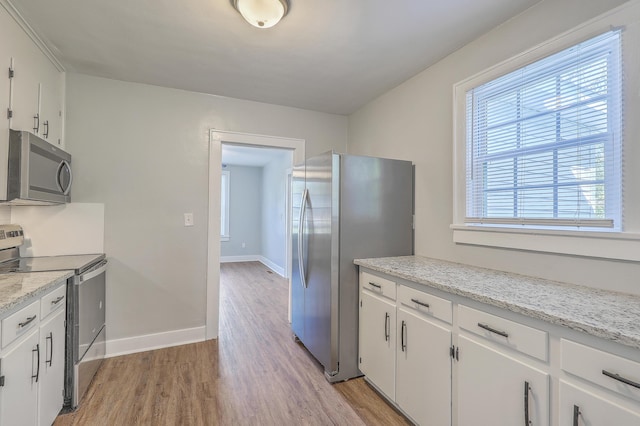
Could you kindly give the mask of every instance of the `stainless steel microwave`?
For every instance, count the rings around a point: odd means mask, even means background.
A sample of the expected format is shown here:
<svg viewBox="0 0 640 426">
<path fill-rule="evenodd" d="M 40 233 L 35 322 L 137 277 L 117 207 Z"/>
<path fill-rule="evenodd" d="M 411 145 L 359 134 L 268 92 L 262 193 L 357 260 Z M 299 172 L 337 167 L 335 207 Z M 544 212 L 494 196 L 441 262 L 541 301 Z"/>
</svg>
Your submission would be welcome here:
<svg viewBox="0 0 640 426">
<path fill-rule="evenodd" d="M 19 205 L 45 205 L 67 203 L 71 201 L 70 195 L 72 182 L 71 159 L 70 154 L 33 134 L 26 131 L 10 130 L 8 152 L 8 169 L 6 199 L 2 204 Z"/>
</svg>

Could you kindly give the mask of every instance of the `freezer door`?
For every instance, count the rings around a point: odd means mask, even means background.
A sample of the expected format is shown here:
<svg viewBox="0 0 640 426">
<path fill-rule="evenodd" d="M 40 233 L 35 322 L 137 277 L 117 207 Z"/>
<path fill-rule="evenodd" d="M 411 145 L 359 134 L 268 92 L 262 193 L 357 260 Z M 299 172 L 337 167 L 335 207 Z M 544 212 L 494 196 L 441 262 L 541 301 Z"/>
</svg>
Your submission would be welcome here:
<svg viewBox="0 0 640 426">
<path fill-rule="evenodd" d="M 292 330 L 314 357 L 330 372 L 337 368 L 337 336 L 335 336 L 335 325 L 337 312 L 331 298 L 337 296 L 332 290 L 332 271 L 337 271 L 336 266 L 332 267 L 332 188 L 334 182 L 332 172 L 334 154 L 328 153 L 307 160 L 304 166 L 294 168 L 292 175 L 292 203 L 293 209 L 292 250 Z"/>
<path fill-rule="evenodd" d="M 332 331 L 332 326 L 337 320 L 333 302 L 338 303 L 331 298 L 336 295 L 331 286 L 338 283 L 332 279 L 332 272 L 337 270 L 337 259 L 332 250 L 333 238 L 338 236 L 332 232 L 332 209 L 335 198 L 333 198 L 333 185 L 336 178 L 333 168 L 334 158 L 339 159 L 338 155 L 327 153 L 307 160 L 306 165 L 306 186 L 308 199 L 302 228 L 303 232 L 303 250 L 308 257 L 305 269 L 306 275 L 306 284 L 304 300 L 305 306 L 305 325 L 303 342 L 306 347 L 323 366 L 328 373 L 337 369 L 337 337 Z"/>
</svg>

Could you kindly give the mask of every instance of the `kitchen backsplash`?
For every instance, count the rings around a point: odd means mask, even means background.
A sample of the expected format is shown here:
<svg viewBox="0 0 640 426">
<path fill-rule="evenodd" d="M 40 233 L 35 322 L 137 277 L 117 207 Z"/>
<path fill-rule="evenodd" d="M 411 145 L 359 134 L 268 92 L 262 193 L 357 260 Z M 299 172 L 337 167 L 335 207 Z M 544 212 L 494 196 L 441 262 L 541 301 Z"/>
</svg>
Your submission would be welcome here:
<svg viewBox="0 0 640 426">
<path fill-rule="evenodd" d="M 25 233 L 25 241 L 20 250 L 21 256 L 42 256 L 76 254 L 104 253 L 104 204 L 98 203 L 70 203 L 61 205 L 47 206 L 14 206 L 10 208 L 10 219 L 2 223 L 14 223 L 22 226 Z"/>
</svg>

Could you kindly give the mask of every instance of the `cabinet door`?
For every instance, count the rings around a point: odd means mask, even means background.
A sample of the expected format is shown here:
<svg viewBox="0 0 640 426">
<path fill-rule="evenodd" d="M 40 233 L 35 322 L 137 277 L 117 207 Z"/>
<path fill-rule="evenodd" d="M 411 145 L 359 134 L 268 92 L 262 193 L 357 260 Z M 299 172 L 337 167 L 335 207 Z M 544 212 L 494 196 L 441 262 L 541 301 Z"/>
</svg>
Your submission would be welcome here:
<svg viewBox="0 0 640 426">
<path fill-rule="evenodd" d="M 33 63 L 31 63 L 23 57 L 14 57 L 13 62 L 14 76 L 11 81 L 12 89 L 12 103 L 11 107 L 13 114 L 10 123 L 10 127 L 15 130 L 25 130 L 39 135 L 42 130 L 42 126 L 39 117 L 39 103 L 40 91 L 38 77 Z"/>
<path fill-rule="evenodd" d="M 40 327 L 40 346 L 41 350 L 40 361 L 40 375 L 39 394 L 38 398 L 39 402 L 39 425 L 45 426 L 50 426 L 58 415 L 63 405 L 64 375 L 65 349 L 65 309 L 60 309 Z"/>
<path fill-rule="evenodd" d="M 38 350 L 41 358 L 42 353 L 38 343 L 38 329 L 35 329 L 22 341 L 4 354 L 0 360 L 0 373 L 4 378 L 4 386 L 0 387 L 0 425 L 35 425 L 37 420 L 37 393 L 39 377 L 35 377 L 38 373 Z"/>
<path fill-rule="evenodd" d="M 396 321 L 395 305 L 391 303 L 362 291 L 361 296 L 359 326 L 359 367 L 362 373 L 388 397 L 393 400 L 395 399 L 395 363 L 396 337 L 395 333 Z"/>
<path fill-rule="evenodd" d="M 589 392 L 585 389 L 574 386 L 560 379 L 560 425 L 577 425 L 581 426 L 600 425 L 633 426 L 640 425 L 640 412 L 633 412 L 610 401 L 602 397 Z"/>
<path fill-rule="evenodd" d="M 437 426 L 451 424 L 451 359 L 450 355 L 451 337 L 451 331 L 403 309 L 398 309 L 398 315 L 396 369 L 396 404 L 419 424 Z"/>
<path fill-rule="evenodd" d="M 62 145 L 61 141 L 62 137 L 62 118 L 61 114 L 62 108 L 63 74 L 58 72 L 52 65 L 42 76 L 43 79 L 40 88 L 41 92 L 40 103 L 40 117 L 42 122 L 40 136 L 44 139 L 53 144 L 58 146 Z"/>
<path fill-rule="evenodd" d="M 457 406 L 458 422 L 459 426 L 474 425 L 510 426 L 527 424 L 534 426 L 549 424 L 549 378 L 547 373 L 538 370 L 511 357 L 463 336 L 458 337 L 459 348 L 457 395 Z"/>
</svg>

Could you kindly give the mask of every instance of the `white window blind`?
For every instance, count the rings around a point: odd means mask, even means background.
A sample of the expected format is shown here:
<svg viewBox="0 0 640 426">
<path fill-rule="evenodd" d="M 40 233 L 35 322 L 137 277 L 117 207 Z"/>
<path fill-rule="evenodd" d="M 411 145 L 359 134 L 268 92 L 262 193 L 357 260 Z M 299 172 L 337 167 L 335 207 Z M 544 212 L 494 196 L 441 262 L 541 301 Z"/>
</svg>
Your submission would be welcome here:
<svg viewBox="0 0 640 426">
<path fill-rule="evenodd" d="M 621 54 L 621 33 L 615 29 L 474 88 L 466 92 L 466 223 L 554 227 L 603 227 L 618 231 L 621 226 L 622 149 Z"/>
</svg>

